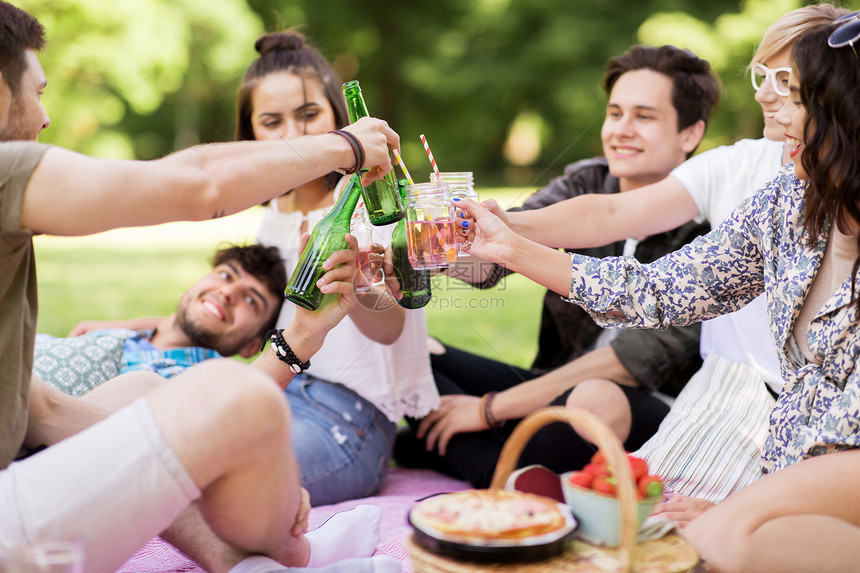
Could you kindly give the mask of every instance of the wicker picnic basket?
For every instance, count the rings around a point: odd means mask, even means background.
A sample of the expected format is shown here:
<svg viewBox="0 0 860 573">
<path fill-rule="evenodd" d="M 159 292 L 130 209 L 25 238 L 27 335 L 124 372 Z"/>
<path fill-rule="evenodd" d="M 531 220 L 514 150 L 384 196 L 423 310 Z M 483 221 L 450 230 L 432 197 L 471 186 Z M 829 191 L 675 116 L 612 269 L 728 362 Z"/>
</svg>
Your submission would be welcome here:
<svg viewBox="0 0 860 573">
<path fill-rule="evenodd" d="M 679 573 L 692 570 L 699 562 L 699 557 L 693 548 L 677 534 L 671 533 L 659 539 L 636 544 L 635 487 L 632 474 L 622 446 L 617 438 L 604 422 L 589 412 L 573 408 L 544 408 L 528 416 L 515 429 L 503 448 L 489 489 L 501 489 L 513 470 L 525 445 L 538 430 L 549 423 L 567 421 L 603 451 L 609 464 L 615 468 L 618 481 L 620 516 L 620 542 L 617 548 L 598 547 L 577 539 L 565 553 L 544 561 L 521 563 L 479 563 L 459 560 L 435 554 L 423 548 L 410 536 L 406 541 L 415 573 L 567 573 L 594 572 Z"/>
</svg>

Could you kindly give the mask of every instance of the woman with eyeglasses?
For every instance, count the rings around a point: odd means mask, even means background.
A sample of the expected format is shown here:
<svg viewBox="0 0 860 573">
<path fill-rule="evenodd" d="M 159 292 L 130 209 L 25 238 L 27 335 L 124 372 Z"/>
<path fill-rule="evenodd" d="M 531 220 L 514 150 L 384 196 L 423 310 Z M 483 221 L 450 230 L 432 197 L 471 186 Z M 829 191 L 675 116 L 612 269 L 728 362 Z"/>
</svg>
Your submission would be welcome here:
<svg viewBox="0 0 860 573">
<path fill-rule="evenodd" d="M 856 14 L 841 22 L 807 31 L 791 49 L 790 99 L 775 118 L 783 130 L 792 163 L 781 170 L 773 181 L 744 201 L 719 227 L 678 251 L 647 265 L 624 257 L 594 259 L 553 250 L 516 235 L 485 207 L 466 200 L 462 206 L 474 219 L 473 255 L 503 264 L 584 306 L 601 326 L 662 328 L 674 324 L 686 324 L 734 311 L 764 292 L 771 329 L 786 384 L 771 415 L 767 441 L 761 457 L 763 478 L 697 517 L 684 529 L 684 535 L 701 555 L 709 571 L 796 571 L 855 571 L 860 560 L 860 374 L 855 367 L 860 356 L 860 111 L 860 58 L 852 46 L 860 37 L 860 20 Z"/>
<path fill-rule="evenodd" d="M 487 205 L 516 232 L 532 240 L 555 247 L 580 248 L 667 231 L 694 218 L 710 221 L 713 227 L 726 219 L 737 205 L 771 180 L 783 165 L 791 161 L 790 148 L 784 145 L 784 132 L 774 119 L 787 97 L 791 46 L 805 31 L 829 25 L 847 12 L 828 4 L 801 7 L 784 15 L 768 28 L 749 65 L 756 100 L 763 110 L 764 137 L 706 151 L 685 162 L 664 180 L 633 192 L 610 195 L 584 195 L 537 210 L 505 213 L 492 202 Z M 647 459 L 651 468 L 677 496 L 659 509 L 682 525 L 712 505 L 760 478 L 758 455 L 766 437 L 768 415 L 783 384 L 776 351 L 771 341 L 765 299 L 760 297 L 738 312 L 708 320 L 702 326 L 701 352 L 705 363 L 681 392 L 659 430 L 636 454 Z"/>
<path fill-rule="evenodd" d="M 784 170 L 774 182 L 735 216 L 739 222 L 745 214 L 763 213 L 752 242 L 759 253 L 778 340 L 784 341 L 782 363 L 789 382 L 773 413 L 765 466 L 777 471 L 693 521 L 684 532 L 714 571 L 852 571 L 860 560 L 860 490 L 856 489 L 860 473 L 860 375 L 855 368 L 860 352 L 860 293 L 858 279 L 860 256 L 860 62 L 854 45 L 860 38 L 860 18 L 855 11 L 829 29 L 806 33 L 792 51 L 791 96 L 778 117 L 796 166 Z"/>
</svg>

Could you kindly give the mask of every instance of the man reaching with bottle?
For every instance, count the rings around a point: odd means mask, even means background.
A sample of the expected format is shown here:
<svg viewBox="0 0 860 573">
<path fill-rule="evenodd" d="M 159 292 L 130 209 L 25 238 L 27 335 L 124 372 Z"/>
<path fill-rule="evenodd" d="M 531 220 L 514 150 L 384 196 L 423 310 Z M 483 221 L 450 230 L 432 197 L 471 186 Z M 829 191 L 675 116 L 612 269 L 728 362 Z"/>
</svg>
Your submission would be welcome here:
<svg viewBox="0 0 860 573">
<path fill-rule="evenodd" d="M 109 417 L 109 412 L 51 388 L 31 372 L 37 309 L 34 234 L 81 235 L 127 226 L 146 226 L 174 220 L 200 220 L 236 212 L 277 196 L 283 187 L 315 178 L 319 172 L 368 168 L 363 184 L 376 179 L 391 170 L 389 147 L 399 148 L 399 137 L 384 121 L 365 119 L 345 128 L 360 142 L 366 160 L 358 166 L 352 146 L 336 134 L 300 137 L 287 141 L 230 143 L 199 146 L 151 162 L 95 159 L 32 141 L 50 123 L 39 98 L 46 81 L 36 53 L 44 46 L 43 28 L 33 17 L 3 1 L 0 6 L 0 138 L 0 281 L 4 303 L 0 312 L 0 342 L 3 358 L 0 379 L 0 546 L 4 553 L 21 544 L 57 540 L 80 540 L 86 551 L 86 570 L 113 571 L 149 539 L 165 533 L 181 550 L 215 573 L 225 572 L 249 557 L 264 555 L 285 566 L 323 565 L 342 556 L 317 552 L 305 534 L 308 508 L 300 489 L 289 438 L 290 412 L 270 372 L 276 372 L 282 385 L 291 375 L 271 350 L 261 356 L 263 372 L 230 360 L 213 360 L 194 367 Z M 299 313 L 280 335 L 294 358 L 306 362 L 353 304 L 351 280 L 356 247 L 353 239 L 343 265 L 322 277 L 325 292 L 339 294 L 338 302 L 317 313 Z M 14 461 L 21 446 L 49 446 L 21 461 Z M 379 561 L 366 561 L 357 570 L 373 571 Z"/>
</svg>

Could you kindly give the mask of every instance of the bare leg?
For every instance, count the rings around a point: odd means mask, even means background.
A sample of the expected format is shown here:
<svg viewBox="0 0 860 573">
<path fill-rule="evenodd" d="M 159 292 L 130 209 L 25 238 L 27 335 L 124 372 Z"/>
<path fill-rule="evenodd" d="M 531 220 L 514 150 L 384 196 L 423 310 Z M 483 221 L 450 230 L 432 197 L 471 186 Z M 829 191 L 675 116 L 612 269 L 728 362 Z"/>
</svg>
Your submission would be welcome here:
<svg viewBox="0 0 860 573">
<path fill-rule="evenodd" d="M 230 545 L 213 532 L 201 514 L 199 503 L 195 502 L 168 528 L 161 533 L 161 537 L 173 545 L 208 571 L 215 573 L 227 571 L 250 554 Z M 161 377 L 148 372 L 132 372 L 117 377 L 87 393 L 83 398 L 110 411 L 115 411 L 131 403 L 155 389 L 170 383 Z"/>
<path fill-rule="evenodd" d="M 277 385 L 261 372 L 231 360 L 212 360 L 194 367 L 148 394 L 147 399 L 167 443 L 172 448 L 203 492 L 199 504 L 201 513 L 216 536 L 245 553 L 264 554 L 288 566 L 305 566 L 309 558 L 309 546 L 304 537 L 294 537 L 291 532 L 300 503 L 298 470 L 290 448 L 289 431 L 290 419 L 286 401 Z M 183 536 L 206 530 L 188 526 L 194 518 L 185 516 L 166 533 L 197 559 L 195 547 L 207 547 L 199 542 L 182 544 Z M 215 573 L 228 570 L 234 563 L 207 565 Z"/>
<path fill-rule="evenodd" d="M 610 427 L 622 443 L 628 439 L 632 425 L 632 414 L 627 397 L 617 384 L 609 380 L 597 379 L 583 381 L 576 385 L 568 397 L 566 403 L 568 407 L 574 406 L 585 410 L 597 416 Z M 583 439 L 588 439 L 584 434 Z"/>
<path fill-rule="evenodd" d="M 151 384 L 157 387 L 146 396 L 166 443 L 173 449 L 203 493 L 199 503 L 200 510 L 183 516 L 164 534 L 193 559 L 202 561 L 212 572 L 227 571 L 242 555 L 261 553 L 290 566 L 302 566 L 308 563 L 309 549 L 305 537 L 294 537 L 291 533 L 300 502 L 298 470 L 289 445 L 289 414 L 283 394 L 273 381 L 258 371 L 232 360 L 212 360 L 194 367 L 166 384 Z M 153 376 L 145 374 L 130 374 L 116 379 L 126 386 L 125 392 L 118 392 L 120 387 L 105 387 L 88 399 L 95 401 L 114 402 L 114 408 L 131 401 L 148 388 Z M 228 563 L 216 562 L 231 555 Z"/>
<path fill-rule="evenodd" d="M 860 477 L 860 450 L 855 449 L 811 458 L 767 476 L 697 517 L 684 530 L 684 534 L 713 571 L 756 571 L 813 571 L 820 572 L 853 570 L 860 561 L 860 491 L 856 486 Z"/>
<path fill-rule="evenodd" d="M 227 571 L 244 559 L 251 555 L 247 552 L 243 551 L 227 543 L 212 531 L 201 514 L 199 505 L 196 501 L 168 528 L 160 534 L 163 539 L 181 551 L 189 558 L 211 573 L 221 573 Z"/>
<path fill-rule="evenodd" d="M 312 561 L 307 566 L 325 565 L 339 559 L 370 556 L 377 545 L 379 521 L 381 517 L 377 508 L 369 506 L 360 506 L 350 512 L 337 514 L 319 529 L 309 534 L 307 538 L 309 542 L 314 538 L 317 544 L 309 544 L 313 549 Z M 199 503 L 194 503 L 168 528 L 162 532 L 161 536 L 207 570 L 216 573 L 228 570 L 252 554 L 228 543 L 213 531 L 204 518 Z M 120 376 L 101 386 L 84 397 L 90 401 L 111 411 L 121 408 L 153 390 L 172 383 L 150 373 L 135 372 Z M 355 527 L 362 527 L 360 534 L 355 532 Z M 281 394 L 280 399 L 286 402 Z"/>
<path fill-rule="evenodd" d="M 767 573 L 807 573 L 813 570 L 817 573 L 842 573 L 855 570 L 860 559 L 860 528 L 834 517 L 815 515 L 806 515 L 777 518 L 767 522 L 760 527 L 750 537 L 748 549 L 752 549 L 744 561 L 745 571 Z M 753 548 L 766 547 L 799 548 L 795 551 L 761 551 Z"/>
<path fill-rule="evenodd" d="M 102 407 L 108 411 L 113 412 L 132 403 L 138 398 L 143 396 L 154 389 L 168 383 L 166 379 L 151 372 L 137 371 L 118 376 L 104 383 L 82 396 L 82 399 Z"/>
</svg>

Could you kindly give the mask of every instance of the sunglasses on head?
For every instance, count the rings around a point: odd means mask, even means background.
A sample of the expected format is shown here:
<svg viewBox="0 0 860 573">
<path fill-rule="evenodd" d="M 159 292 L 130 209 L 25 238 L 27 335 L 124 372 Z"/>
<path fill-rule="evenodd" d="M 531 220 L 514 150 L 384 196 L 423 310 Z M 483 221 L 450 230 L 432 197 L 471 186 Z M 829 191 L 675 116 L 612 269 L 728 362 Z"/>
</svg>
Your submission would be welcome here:
<svg viewBox="0 0 860 573">
<path fill-rule="evenodd" d="M 845 46 L 849 46 L 853 47 L 860 37 L 860 11 L 856 11 L 845 15 L 835 20 L 833 24 L 838 27 L 830 34 L 828 41 L 828 45 L 833 48 L 841 48 Z"/>
</svg>

